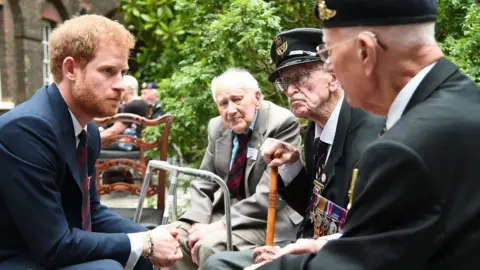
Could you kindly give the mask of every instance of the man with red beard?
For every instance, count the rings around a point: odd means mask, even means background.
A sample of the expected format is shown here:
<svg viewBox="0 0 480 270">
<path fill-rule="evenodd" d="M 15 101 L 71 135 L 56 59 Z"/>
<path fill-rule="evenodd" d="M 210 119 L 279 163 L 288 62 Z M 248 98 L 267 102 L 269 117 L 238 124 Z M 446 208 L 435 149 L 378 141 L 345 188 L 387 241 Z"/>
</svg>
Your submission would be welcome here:
<svg viewBox="0 0 480 270">
<path fill-rule="evenodd" d="M 39 89 L 32 98 L 0 117 L 0 162 L 2 169 L 0 184 L 0 263 L 0 269 L 126 269 L 153 269 L 148 259 L 156 266 L 168 266 L 182 257 L 177 238 L 177 231 L 159 227 L 151 231 L 118 215 L 99 203 L 96 190 L 95 163 L 100 151 L 100 136 L 92 118 L 110 116 L 116 113 L 125 88 L 122 78 L 128 67 L 129 50 L 134 46 L 135 38 L 120 24 L 98 15 L 86 15 L 66 21 L 53 32 L 50 39 L 50 60 L 55 83 Z"/>
</svg>

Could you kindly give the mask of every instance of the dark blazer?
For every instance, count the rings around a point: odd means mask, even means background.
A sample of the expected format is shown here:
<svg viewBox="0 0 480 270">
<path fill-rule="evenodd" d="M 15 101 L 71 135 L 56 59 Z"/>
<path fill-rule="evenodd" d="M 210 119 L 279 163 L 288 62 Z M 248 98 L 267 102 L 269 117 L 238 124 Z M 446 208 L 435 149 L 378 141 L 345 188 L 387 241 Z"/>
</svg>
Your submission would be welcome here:
<svg viewBox="0 0 480 270">
<path fill-rule="evenodd" d="M 378 134 L 383 128 L 385 124 L 385 118 L 351 107 L 344 98 L 340 112 L 334 139 L 328 159 L 325 168 L 325 173 L 327 178 L 322 196 L 345 208 L 348 203 L 348 190 L 350 187 L 352 171 L 354 167 L 367 145 L 378 138 Z M 304 143 L 305 165 L 300 174 L 285 188 L 279 190 L 283 197 L 292 208 L 303 215 L 309 215 L 309 213 L 304 213 L 309 205 L 313 188 L 313 182 L 315 177 L 313 159 L 314 151 L 315 123 L 310 121 L 307 126 Z M 281 186 L 283 181 L 278 181 Z"/>
<path fill-rule="evenodd" d="M 378 140 L 369 145 L 359 163 L 359 174 L 355 188 L 353 206 L 349 212 L 343 238 L 328 242 L 318 254 L 288 255 L 258 269 L 370 269 L 426 269 L 430 270 L 447 269 L 478 269 L 480 264 L 480 178 L 479 174 L 480 154 L 480 89 L 453 64 L 442 57 L 423 80 L 409 102 L 400 120 Z"/>
<path fill-rule="evenodd" d="M 42 267 L 51 268 L 102 259 L 113 259 L 124 265 L 127 261 L 131 251 L 130 242 L 126 233 L 142 231 L 146 229 L 119 216 L 100 203 L 97 196 L 95 176 L 95 162 L 100 152 L 100 138 L 98 129 L 93 122 L 88 124 L 88 174 L 91 178 L 91 206 L 92 232 L 81 231 L 81 203 L 82 199 L 81 182 L 76 163 L 76 140 L 71 115 L 56 85 L 52 84 L 39 89 L 33 97 L 0 117 L 0 162 L 1 166 L 0 191 L 0 269 L 21 269 Z"/>
</svg>

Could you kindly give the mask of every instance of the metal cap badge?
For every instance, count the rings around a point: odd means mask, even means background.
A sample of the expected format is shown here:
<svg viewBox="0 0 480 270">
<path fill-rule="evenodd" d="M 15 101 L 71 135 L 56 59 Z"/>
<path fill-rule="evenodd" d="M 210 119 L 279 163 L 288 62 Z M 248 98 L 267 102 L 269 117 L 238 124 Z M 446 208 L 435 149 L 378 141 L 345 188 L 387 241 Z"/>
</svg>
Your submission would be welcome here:
<svg viewBox="0 0 480 270">
<path fill-rule="evenodd" d="M 325 0 L 319 0 L 317 5 L 317 9 L 316 11 L 318 15 L 319 18 L 324 21 L 328 20 L 332 18 L 336 15 L 336 11 L 328 8 L 325 2 Z"/>
<path fill-rule="evenodd" d="M 276 52 L 280 59 L 281 58 L 282 58 L 285 52 L 287 51 L 288 47 L 288 41 L 282 42 L 280 35 L 275 38 L 275 42 L 277 49 L 276 47 Z"/>
</svg>

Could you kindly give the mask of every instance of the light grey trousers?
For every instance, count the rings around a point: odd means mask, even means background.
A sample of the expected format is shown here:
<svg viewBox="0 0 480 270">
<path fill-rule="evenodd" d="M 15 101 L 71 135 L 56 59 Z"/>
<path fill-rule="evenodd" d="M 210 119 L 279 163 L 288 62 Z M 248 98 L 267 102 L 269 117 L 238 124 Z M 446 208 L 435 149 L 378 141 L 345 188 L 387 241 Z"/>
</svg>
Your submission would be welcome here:
<svg viewBox="0 0 480 270">
<path fill-rule="evenodd" d="M 179 232 L 180 246 L 183 253 L 183 259 L 174 263 L 170 268 L 172 270 L 188 270 L 203 269 L 203 266 L 207 259 L 214 254 L 224 251 L 226 251 L 226 231 L 218 231 L 212 232 L 203 239 L 199 241 L 198 258 L 199 265 L 198 266 L 192 261 L 191 250 L 188 246 L 188 232 L 191 228 L 191 224 L 184 221 L 180 221 Z M 256 247 L 264 245 L 266 234 L 265 228 L 261 229 L 243 229 L 233 230 L 232 235 L 232 247 L 234 251 L 238 251 L 252 249 Z M 223 215 L 214 215 L 212 222 L 220 219 Z"/>
<path fill-rule="evenodd" d="M 253 248 L 248 250 L 227 252 L 221 252 L 213 255 L 209 257 L 203 266 L 203 270 L 242 270 L 247 267 L 256 263 L 253 258 Z M 275 247 L 276 246 L 284 247 L 293 241 L 284 241 L 279 243 L 275 243 Z"/>
<path fill-rule="evenodd" d="M 247 267 L 256 263 L 253 259 L 253 249 L 248 249 L 250 250 L 227 252 L 222 252 L 215 254 L 208 258 L 206 262 L 203 267 L 203 270 L 242 270 Z"/>
</svg>

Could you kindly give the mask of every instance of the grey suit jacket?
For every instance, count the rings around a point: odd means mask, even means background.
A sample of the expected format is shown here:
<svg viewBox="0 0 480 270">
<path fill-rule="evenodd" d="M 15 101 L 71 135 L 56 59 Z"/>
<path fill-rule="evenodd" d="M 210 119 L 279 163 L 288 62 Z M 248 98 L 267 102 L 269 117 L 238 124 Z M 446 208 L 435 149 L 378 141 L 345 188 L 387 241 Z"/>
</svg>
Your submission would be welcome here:
<svg viewBox="0 0 480 270">
<path fill-rule="evenodd" d="M 268 208 L 270 168 L 266 164 L 261 157 L 259 149 L 265 140 L 270 137 L 287 142 L 300 149 L 301 145 L 301 138 L 299 132 L 299 123 L 297 118 L 288 110 L 267 101 L 262 101 L 251 139 L 248 144 L 248 148 L 254 148 L 258 150 L 256 158 L 248 158 L 245 173 L 244 187 L 247 198 L 239 201 L 232 199 L 232 228 L 265 228 Z M 211 171 L 226 181 L 228 176 L 233 144 L 233 132 L 224 128 L 224 124 L 219 116 L 210 120 L 208 128 L 208 145 L 200 169 Z M 192 184 L 190 189 L 191 195 L 191 208 L 179 219 L 203 223 L 210 223 L 214 213 L 224 213 L 223 200 L 223 195 L 218 185 L 202 179 L 196 179 Z M 301 222 L 302 217 L 279 198 L 277 202 L 277 209 L 275 229 L 275 241 L 281 241 L 295 239 L 295 227 Z"/>
</svg>

